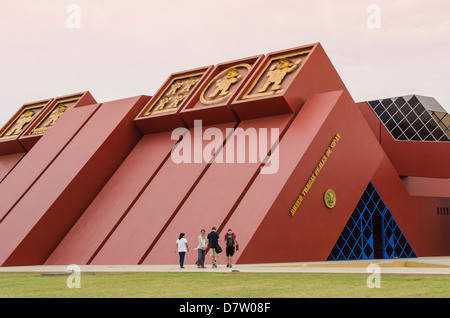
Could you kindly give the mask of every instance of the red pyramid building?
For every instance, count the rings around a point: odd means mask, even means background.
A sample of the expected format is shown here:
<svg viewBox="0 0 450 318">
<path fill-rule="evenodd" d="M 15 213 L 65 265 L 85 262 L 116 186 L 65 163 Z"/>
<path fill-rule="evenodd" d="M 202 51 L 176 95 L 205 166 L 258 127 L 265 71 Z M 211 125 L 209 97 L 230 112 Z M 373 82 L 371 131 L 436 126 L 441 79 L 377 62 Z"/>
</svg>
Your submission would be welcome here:
<svg viewBox="0 0 450 318">
<path fill-rule="evenodd" d="M 179 256 L 174 253 L 175 240 L 181 232 L 185 233 L 191 248 L 185 263 L 194 264 L 198 255 L 194 250 L 200 230 L 216 227 L 222 239 L 229 228 L 238 236 L 239 248 L 234 257 L 236 263 L 292 262 L 450 255 L 450 164 L 450 115 L 432 98 L 415 95 L 355 103 L 320 44 L 318 43 L 171 74 L 154 96 L 139 96 L 98 104 L 88 92 L 55 98 L 23 105 L 0 132 L 0 266 L 55 264 L 176 264 Z"/>
</svg>

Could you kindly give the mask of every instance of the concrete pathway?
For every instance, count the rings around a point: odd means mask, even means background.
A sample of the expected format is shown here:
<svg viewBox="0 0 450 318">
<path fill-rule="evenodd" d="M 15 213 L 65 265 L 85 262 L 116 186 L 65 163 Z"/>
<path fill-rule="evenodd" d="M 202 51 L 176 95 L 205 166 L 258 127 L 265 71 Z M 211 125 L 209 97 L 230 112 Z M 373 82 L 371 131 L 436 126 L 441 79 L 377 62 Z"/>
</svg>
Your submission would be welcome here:
<svg viewBox="0 0 450 318">
<path fill-rule="evenodd" d="M 225 264 L 219 258 L 218 267 L 214 269 L 209 263 L 206 268 L 199 268 L 195 265 L 186 265 L 183 270 L 177 265 L 84 265 L 79 266 L 80 272 L 86 274 L 138 273 L 175 272 L 218 272 L 241 273 L 303 273 L 316 274 L 320 273 L 343 274 L 355 274 L 366 275 L 374 272 L 374 265 L 379 266 L 380 274 L 399 275 L 450 275 L 450 257 L 422 257 L 424 258 L 406 259 L 374 260 L 315 262 L 267 264 L 239 264 L 235 265 L 231 268 L 227 268 Z M 60 265 L 44 266 L 39 265 L 35 266 L 24 266 L 0 267 L 0 274 L 17 273 L 37 273 L 45 275 L 66 275 L 72 273 L 67 265 Z"/>
</svg>

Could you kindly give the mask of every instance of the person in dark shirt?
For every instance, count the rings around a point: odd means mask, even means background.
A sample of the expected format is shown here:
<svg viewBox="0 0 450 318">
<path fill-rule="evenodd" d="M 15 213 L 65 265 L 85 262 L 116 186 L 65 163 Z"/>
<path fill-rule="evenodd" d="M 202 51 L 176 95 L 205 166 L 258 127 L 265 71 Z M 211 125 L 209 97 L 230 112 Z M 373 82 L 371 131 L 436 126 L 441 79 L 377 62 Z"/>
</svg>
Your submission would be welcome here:
<svg viewBox="0 0 450 318">
<path fill-rule="evenodd" d="M 218 247 L 219 234 L 216 232 L 216 228 L 214 227 L 212 227 L 212 231 L 209 233 L 207 237 L 210 250 L 210 254 L 212 259 L 212 266 L 213 268 L 217 268 L 217 262 L 216 264 L 219 254 L 216 250 L 216 247 Z"/>
</svg>

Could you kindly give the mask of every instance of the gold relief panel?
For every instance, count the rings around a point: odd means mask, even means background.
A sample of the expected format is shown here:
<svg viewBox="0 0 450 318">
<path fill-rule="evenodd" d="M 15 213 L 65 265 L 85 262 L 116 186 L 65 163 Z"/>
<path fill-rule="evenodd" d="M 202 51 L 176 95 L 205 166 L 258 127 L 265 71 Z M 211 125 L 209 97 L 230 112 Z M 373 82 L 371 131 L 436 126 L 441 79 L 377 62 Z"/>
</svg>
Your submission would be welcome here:
<svg viewBox="0 0 450 318">
<path fill-rule="evenodd" d="M 268 60 L 266 64 L 241 99 L 247 99 L 272 95 L 284 92 L 285 81 L 297 71 L 311 49 L 306 49 L 279 56 L 275 56 Z"/>
<path fill-rule="evenodd" d="M 223 101 L 229 97 L 235 92 L 235 88 L 238 84 L 245 76 L 251 69 L 251 65 L 244 63 L 227 68 L 214 77 L 201 93 L 200 98 L 201 103 L 208 105 L 217 103 Z"/>
<path fill-rule="evenodd" d="M 59 118 L 65 111 L 72 108 L 78 101 L 79 97 L 74 98 L 70 98 L 58 101 L 55 104 L 39 122 L 27 135 L 39 135 L 43 134 L 48 131 L 48 130 Z"/>
<path fill-rule="evenodd" d="M 177 111 L 181 104 L 188 96 L 199 81 L 204 72 L 195 72 L 197 73 L 187 74 L 181 75 L 173 78 L 158 97 L 149 107 L 147 111 L 143 114 L 144 118 L 146 116 L 157 114 L 171 113 Z"/>
<path fill-rule="evenodd" d="M 0 140 L 4 140 L 9 139 L 16 138 L 25 128 L 42 110 L 47 104 L 47 102 L 31 106 L 24 107 L 23 109 L 16 117 L 0 134 Z"/>
</svg>

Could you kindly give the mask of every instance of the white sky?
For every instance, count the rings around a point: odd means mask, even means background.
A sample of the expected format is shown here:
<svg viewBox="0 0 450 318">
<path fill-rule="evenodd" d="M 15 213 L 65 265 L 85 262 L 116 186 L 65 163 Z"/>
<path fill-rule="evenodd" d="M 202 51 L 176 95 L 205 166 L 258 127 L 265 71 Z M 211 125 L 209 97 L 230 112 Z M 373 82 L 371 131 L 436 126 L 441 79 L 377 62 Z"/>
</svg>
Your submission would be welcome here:
<svg viewBox="0 0 450 318">
<path fill-rule="evenodd" d="M 271 52 L 316 42 L 320 42 L 355 100 L 361 101 L 412 94 L 432 96 L 450 113 L 450 62 L 450 2 L 446 0 L 411 1 L 401 0 L 349 0 L 345 1 L 317 0 L 273 0 L 130 0 L 126 1 L 104 0 L 0 0 L 0 128 L 25 103 L 89 90 L 99 103 L 139 95 L 153 95 L 171 73 Z M 70 13 L 66 11 L 70 4 L 77 4 L 81 9 L 81 27 L 70 29 L 66 23 Z M 373 12 L 366 12 L 371 3 L 380 7 L 380 28 L 368 28 L 367 21 Z"/>
</svg>

